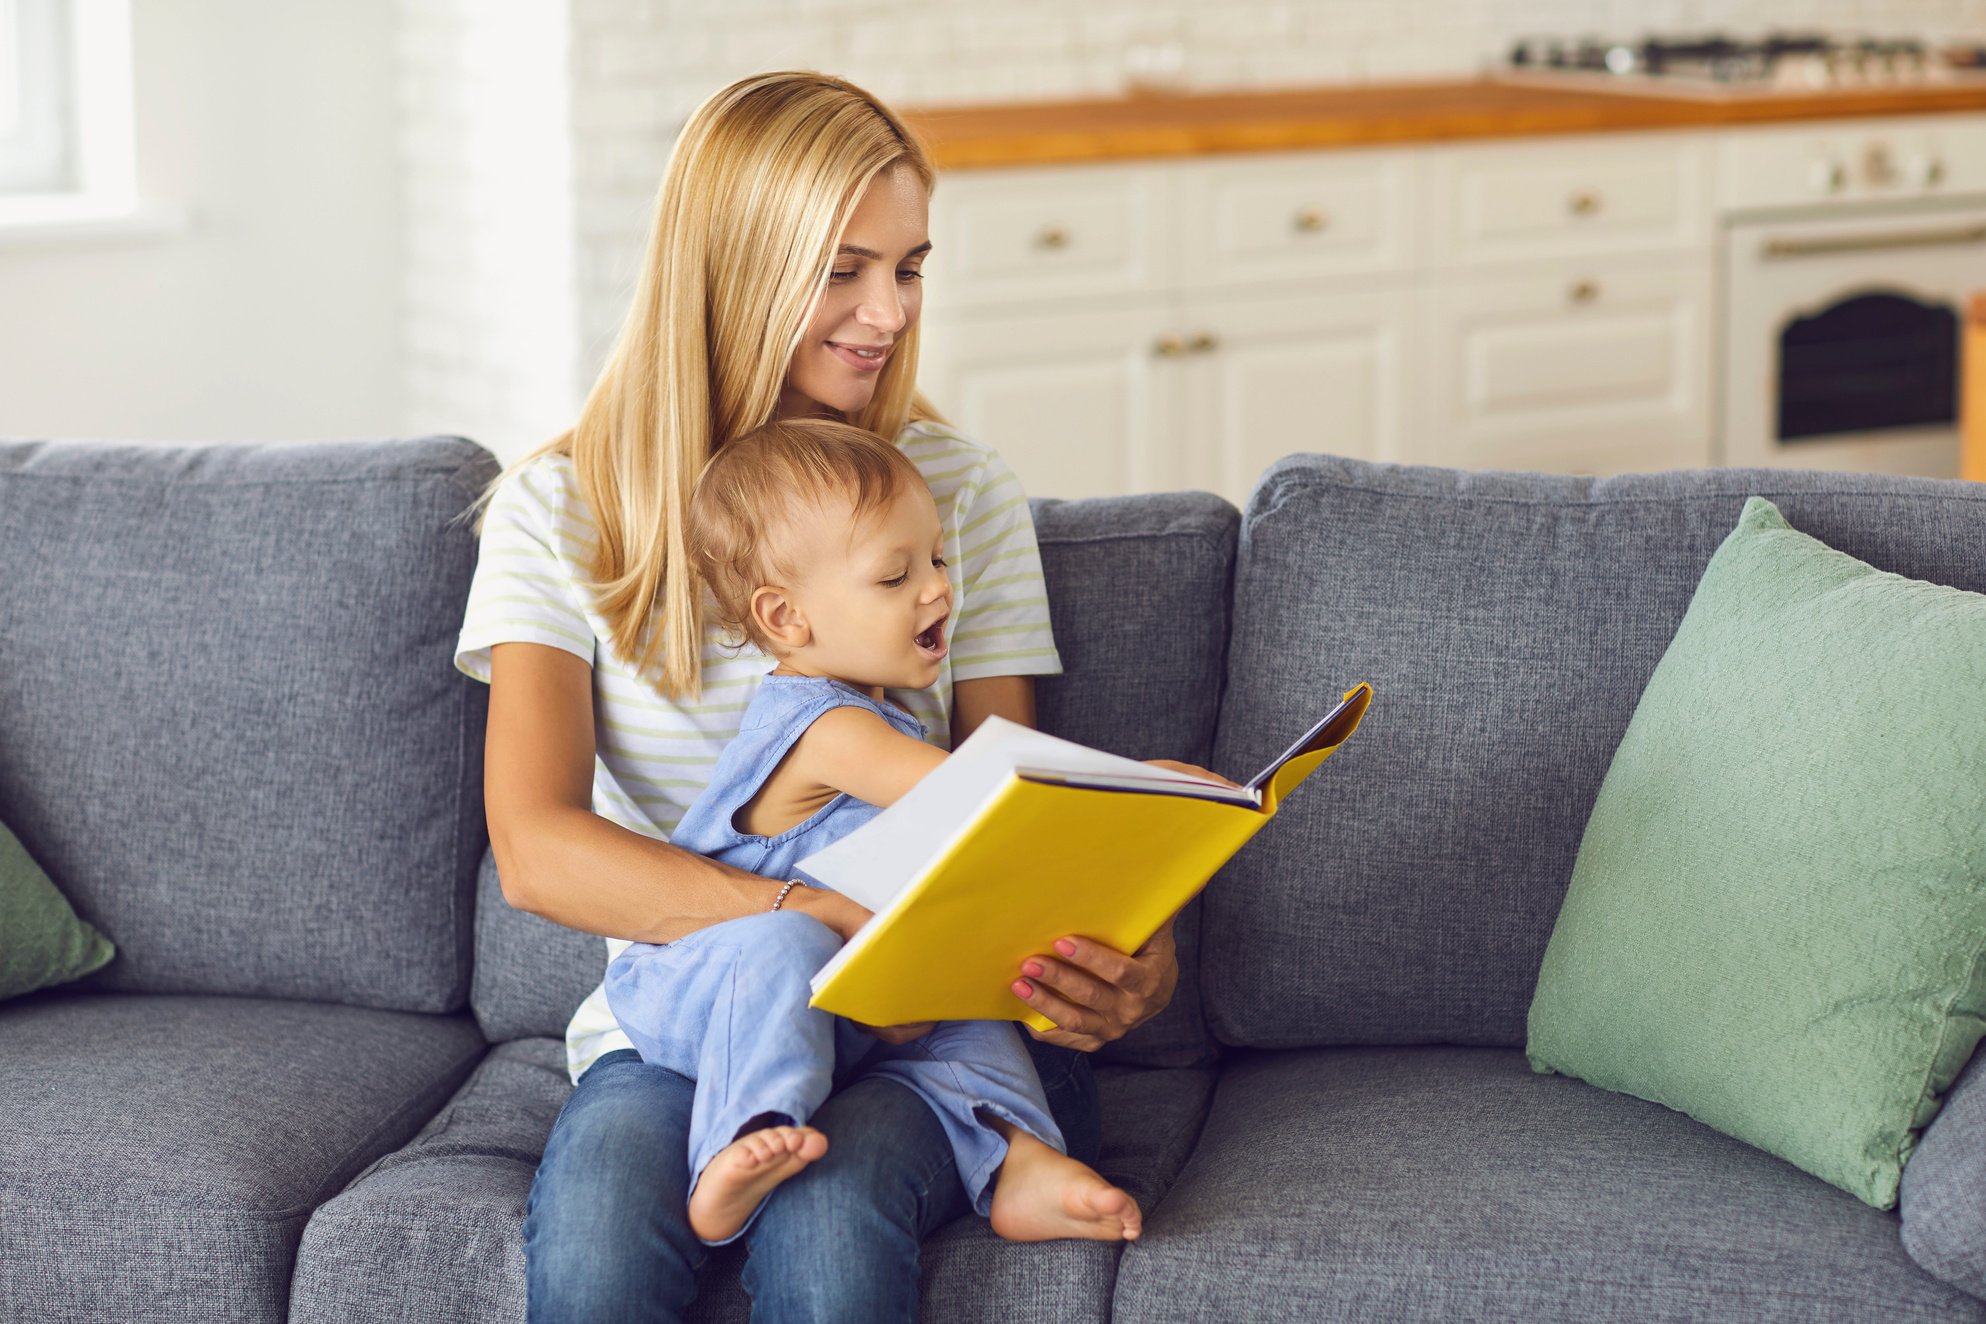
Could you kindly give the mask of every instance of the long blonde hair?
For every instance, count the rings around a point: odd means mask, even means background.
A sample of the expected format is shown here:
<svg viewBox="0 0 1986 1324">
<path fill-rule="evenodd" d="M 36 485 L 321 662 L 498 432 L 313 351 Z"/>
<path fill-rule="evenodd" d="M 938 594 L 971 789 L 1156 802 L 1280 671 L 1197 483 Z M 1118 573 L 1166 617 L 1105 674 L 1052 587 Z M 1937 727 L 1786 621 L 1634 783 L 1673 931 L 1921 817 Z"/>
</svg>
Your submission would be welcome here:
<svg viewBox="0 0 1986 1324">
<path fill-rule="evenodd" d="M 674 147 L 658 193 L 647 251 L 628 316 L 574 427 L 509 467 L 505 475 L 547 453 L 568 453 L 597 531 L 588 584 L 616 652 L 666 697 L 695 696 L 701 684 L 701 586 L 683 532 L 694 482 L 716 447 L 773 419 L 790 360 L 828 283 L 839 240 L 871 181 L 895 167 L 909 168 L 930 191 L 936 175 L 924 148 L 899 118 L 874 97 L 844 80 L 808 70 L 749 76 L 713 95 L 691 116 Z M 892 439 L 907 423 L 940 417 L 915 389 L 919 338 L 914 324 L 900 336 L 867 407 L 847 422 Z"/>
</svg>

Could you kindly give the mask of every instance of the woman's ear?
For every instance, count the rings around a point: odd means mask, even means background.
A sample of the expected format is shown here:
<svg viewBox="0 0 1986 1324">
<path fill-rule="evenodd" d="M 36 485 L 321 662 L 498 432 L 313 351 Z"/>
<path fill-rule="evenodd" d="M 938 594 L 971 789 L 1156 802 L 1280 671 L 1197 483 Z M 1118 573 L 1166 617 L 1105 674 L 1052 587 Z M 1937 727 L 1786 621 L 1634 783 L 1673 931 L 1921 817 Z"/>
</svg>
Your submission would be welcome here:
<svg viewBox="0 0 1986 1324">
<path fill-rule="evenodd" d="M 753 622 L 762 636 L 781 654 L 798 650 L 811 642 L 811 631 L 804 615 L 785 589 L 775 586 L 760 586 L 752 595 L 750 609 Z"/>
</svg>

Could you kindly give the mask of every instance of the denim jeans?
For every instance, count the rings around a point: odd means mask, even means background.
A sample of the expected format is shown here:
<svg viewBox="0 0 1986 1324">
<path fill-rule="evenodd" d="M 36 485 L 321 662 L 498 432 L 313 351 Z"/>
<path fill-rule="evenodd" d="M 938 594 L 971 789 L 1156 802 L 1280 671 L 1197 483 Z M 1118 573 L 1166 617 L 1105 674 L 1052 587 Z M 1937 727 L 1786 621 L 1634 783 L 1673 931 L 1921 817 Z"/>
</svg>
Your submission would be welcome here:
<svg viewBox="0 0 1986 1324">
<path fill-rule="evenodd" d="M 603 1057 L 585 1073 L 554 1126 L 529 1197 L 525 1229 L 529 1319 L 537 1324 L 577 1321 L 675 1321 L 687 1310 L 706 1251 L 687 1224 L 688 1144 L 694 1084 L 623 1049 Z M 860 1076 L 829 1098 L 810 1121 L 831 1141 L 827 1155 L 775 1190 L 748 1234 L 744 1281 L 756 1321 L 911 1321 L 917 1317 L 920 1241 L 970 1208 L 944 1127 L 926 1104 L 897 1081 Z M 1095 1084 L 1085 1055 L 1039 1044 L 1026 1039 L 1052 1112 L 1072 1156 L 1093 1164 L 1101 1137 Z"/>
</svg>

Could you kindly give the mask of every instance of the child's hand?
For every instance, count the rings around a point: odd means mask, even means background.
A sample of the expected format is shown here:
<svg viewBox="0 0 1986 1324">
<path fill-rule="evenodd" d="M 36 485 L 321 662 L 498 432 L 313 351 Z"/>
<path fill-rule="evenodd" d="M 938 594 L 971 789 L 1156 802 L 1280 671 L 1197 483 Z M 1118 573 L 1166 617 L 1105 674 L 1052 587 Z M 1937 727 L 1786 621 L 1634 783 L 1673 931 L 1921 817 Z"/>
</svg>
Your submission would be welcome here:
<svg viewBox="0 0 1986 1324">
<path fill-rule="evenodd" d="M 1166 759 L 1144 760 L 1149 765 L 1203 778 L 1229 786 L 1239 785 L 1214 772 L 1189 763 Z"/>
<path fill-rule="evenodd" d="M 926 1022 L 882 1027 L 870 1026 L 860 1022 L 855 1022 L 866 1032 L 892 1045 L 899 1045 L 909 1043 L 925 1036 L 935 1028 L 935 1022 Z"/>
</svg>

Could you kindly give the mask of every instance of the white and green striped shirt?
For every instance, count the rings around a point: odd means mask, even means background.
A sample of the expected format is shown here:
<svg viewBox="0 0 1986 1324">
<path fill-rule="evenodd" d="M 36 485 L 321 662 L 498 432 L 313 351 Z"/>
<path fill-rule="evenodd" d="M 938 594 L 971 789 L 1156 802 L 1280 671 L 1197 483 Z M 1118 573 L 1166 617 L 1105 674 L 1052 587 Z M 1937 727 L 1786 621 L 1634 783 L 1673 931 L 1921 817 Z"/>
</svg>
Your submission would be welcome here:
<svg viewBox="0 0 1986 1324">
<path fill-rule="evenodd" d="M 711 625 L 704 638 L 702 696 L 684 704 L 661 697 L 612 650 L 606 626 L 585 586 L 594 530 L 568 457 L 551 454 L 521 469 L 501 484 L 489 507 L 455 658 L 458 669 L 487 683 L 494 644 L 529 641 L 567 650 L 592 664 L 596 752 L 592 801 L 595 812 L 627 829 L 664 841 L 707 782 L 721 750 L 732 738 L 770 660 L 750 646 L 734 651 Z M 950 647 L 937 682 L 925 691 L 890 691 L 888 697 L 923 721 L 934 743 L 948 746 L 952 688 L 958 679 L 1059 673 L 1037 545 L 1025 493 L 998 455 L 937 423 L 910 424 L 896 439 L 933 490 L 946 531 L 946 555 L 954 592 Z M 602 1054 L 631 1045 L 618 1028 L 599 988 L 577 1010 L 567 1032 L 568 1066 L 574 1080 Z M 608 961 L 627 944 L 608 939 Z"/>
</svg>

